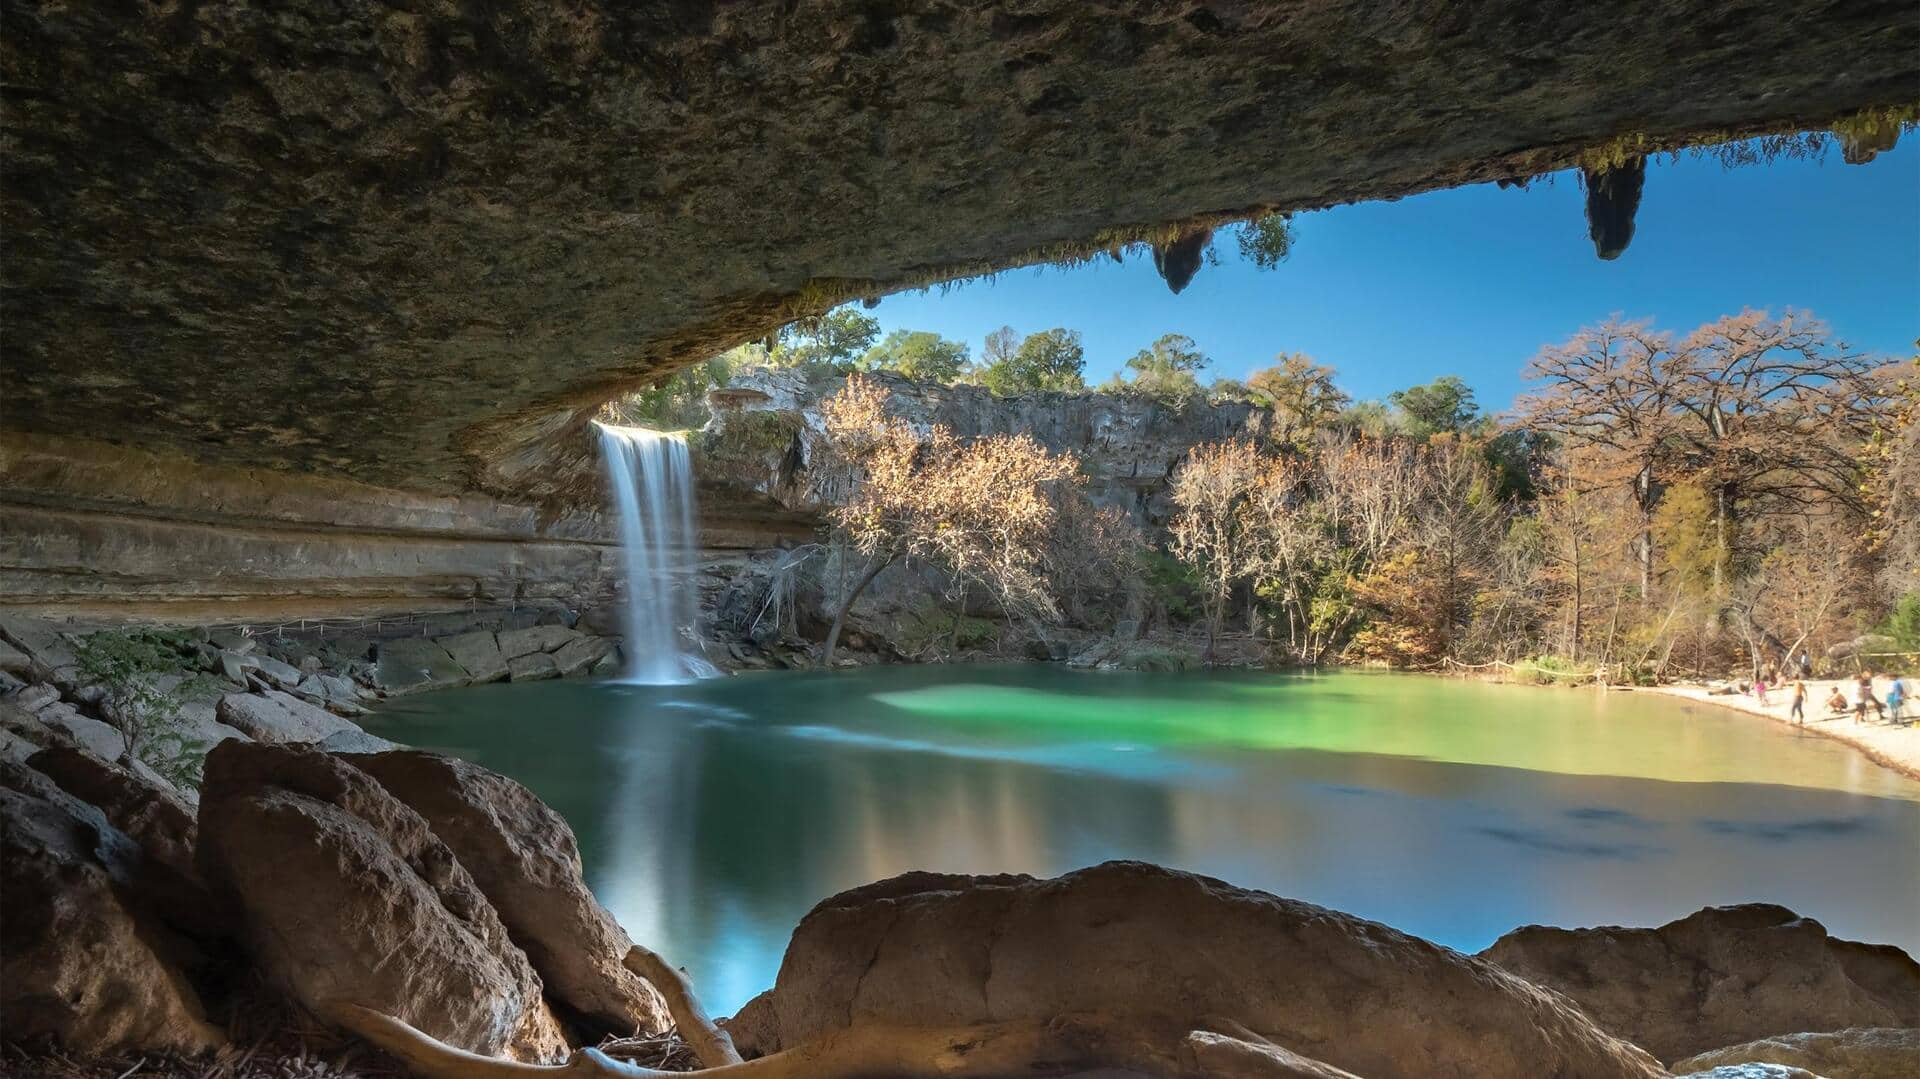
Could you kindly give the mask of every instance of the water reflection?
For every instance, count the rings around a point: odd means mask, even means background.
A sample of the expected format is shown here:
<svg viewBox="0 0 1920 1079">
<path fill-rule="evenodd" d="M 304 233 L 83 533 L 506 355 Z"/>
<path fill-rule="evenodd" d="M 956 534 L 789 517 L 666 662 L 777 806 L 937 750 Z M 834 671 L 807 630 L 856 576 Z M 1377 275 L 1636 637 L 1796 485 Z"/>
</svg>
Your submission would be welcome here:
<svg viewBox="0 0 1920 1079">
<path fill-rule="evenodd" d="M 593 888 L 635 936 L 691 968 L 715 1009 L 730 1010 L 770 983 L 792 926 L 820 897 L 907 869 L 1048 874 L 1112 857 L 1146 858 L 1360 913 L 1461 948 L 1476 949 L 1515 924 L 1658 923 L 1707 904 L 1767 899 L 1818 917 L 1839 933 L 1920 950 L 1920 786 L 1854 763 L 1844 746 L 1799 742 L 1747 717 L 1567 693 L 1548 696 L 1429 680 L 1350 676 L 1258 681 L 1223 677 L 1106 677 L 1020 667 L 943 685 L 947 672 L 909 669 L 848 675 L 747 677 L 658 690 L 547 683 L 408 698 L 378 720 L 378 733 L 463 754 L 526 781 L 576 825 Z"/>
</svg>

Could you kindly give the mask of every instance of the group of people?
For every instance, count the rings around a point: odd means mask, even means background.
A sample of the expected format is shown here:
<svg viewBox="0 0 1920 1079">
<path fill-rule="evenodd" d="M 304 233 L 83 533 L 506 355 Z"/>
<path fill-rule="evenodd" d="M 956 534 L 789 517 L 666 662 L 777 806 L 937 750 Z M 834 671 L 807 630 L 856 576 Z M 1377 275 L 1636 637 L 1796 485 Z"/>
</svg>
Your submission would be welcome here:
<svg viewBox="0 0 1920 1079">
<path fill-rule="evenodd" d="M 1874 672 L 1866 669 L 1855 678 L 1855 695 L 1850 701 L 1844 689 L 1845 681 L 1837 682 L 1825 703 L 1830 718 L 1838 718 L 1851 710 L 1855 724 L 1865 722 L 1869 708 L 1873 710 L 1877 719 L 1904 727 L 1909 721 L 1905 714 L 1908 692 L 1906 684 L 1900 674 L 1893 672 L 1884 702 L 1874 693 Z M 1809 693 L 1805 677 L 1794 678 L 1790 688 L 1790 717 L 1797 723 L 1804 724 L 1806 704 Z M 1768 704 L 1768 675 L 1764 674 L 1753 683 L 1753 692 L 1761 705 Z"/>
</svg>

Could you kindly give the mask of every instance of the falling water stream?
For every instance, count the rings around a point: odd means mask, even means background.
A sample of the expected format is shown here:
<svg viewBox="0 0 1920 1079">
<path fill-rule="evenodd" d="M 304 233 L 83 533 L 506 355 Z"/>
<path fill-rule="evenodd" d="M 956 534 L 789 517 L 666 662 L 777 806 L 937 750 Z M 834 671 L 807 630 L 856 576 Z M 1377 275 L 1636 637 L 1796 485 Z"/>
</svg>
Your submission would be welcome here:
<svg viewBox="0 0 1920 1079">
<path fill-rule="evenodd" d="M 709 668 L 703 659 L 684 653 L 682 631 L 694 625 L 695 609 L 688 576 L 696 553 L 694 492 L 688 447 L 681 436 L 646 429 L 600 424 L 602 448 L 618 512 L 627 589 L 625 612 L 625 681 L 648 684 L 678 684 Z"/>
</svg>

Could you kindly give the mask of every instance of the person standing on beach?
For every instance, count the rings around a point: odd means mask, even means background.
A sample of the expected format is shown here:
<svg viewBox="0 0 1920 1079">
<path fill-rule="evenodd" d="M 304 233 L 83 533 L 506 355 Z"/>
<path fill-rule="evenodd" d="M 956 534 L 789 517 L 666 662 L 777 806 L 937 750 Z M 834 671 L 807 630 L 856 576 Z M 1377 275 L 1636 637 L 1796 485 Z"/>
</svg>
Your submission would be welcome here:
<svg viewBox="0 0 1920 1079">
<path fill-rule="evenodd" d="M 1864 721 L 1867 709 L 1871 705 L 1875 710 L 1878 718 L 1885 719 L 1885 708 L 1874 695 L 1872 687 L 1873 673 L 1870 669 L 1861 673 L 1857 681 L 1857 694 L 1854 712 L 1854 719 L 1856 724 Z"/>
<path fill-rule="evenodd" d="M 1804 711 L 1807 694 L 1807 689 L 1804 680 L 1796 679 L 1793 684 L 1791 693 L 1790 716 L 1798 725 L 1804 725 L 1805 719 Z"/>
<path fill-rule="evenodd" d="M 1758 676 L 1753 687 L 1754 694 L 1759 704 L 1763 707 L 1768 703 L 1767 697 L 1768 689 L 1767 672 L 1762 671 Z"/>
<path fill-rule="evenodd" d="M 1895 725 L 1905 726 L 1904 708 L 1906 695 L 1906 688 L 1903 678 L 1896 672 L 1892 678 L 1886 702 L 1888 710 L 1889 722 Z"/>
</svg>

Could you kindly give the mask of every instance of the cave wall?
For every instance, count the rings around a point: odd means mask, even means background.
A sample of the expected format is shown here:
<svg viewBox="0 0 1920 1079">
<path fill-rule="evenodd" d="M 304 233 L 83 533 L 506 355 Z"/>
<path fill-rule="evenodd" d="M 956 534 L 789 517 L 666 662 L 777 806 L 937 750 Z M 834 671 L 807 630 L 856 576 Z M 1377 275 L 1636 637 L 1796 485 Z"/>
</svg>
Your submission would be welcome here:
<svg viewBox="0 0 1920 1079">
<path fill-rule="evenodd" d="M 619 556 L 611 522 L 597 513 L 577 511 L 548 518 L 537 507 L 473 495 L 433 495 L 267 470 L 211 467 L 181 458 L 91 440 L 0 434 L 0 607 L 80 613 L 136 615 L 184 621 L 324 617 L 531 604 L 590 605 L 609 594 L 618 579 Z M 772 546 L 805 526 L 783 518 L 765 522 L 722 505 L 702 517 L 700 538 L 710 552 Z"/>
<path fill-rule="evenodd" d="M 1567 168 L 1618 140 L 1653 149 L 1702 137 L 1823 127 L 1862 108 L 1911 104 L 1920 81 L 1920 26 L 1909 5 L 1808 0 L 1626 0 L 1608 5 L 1408 0 L 1032 0 L 957 5 L 940 0 L 758 0 L 637 4 L 597 0 L 428 5 L 366 0 L 119 5 L 0 0 L 6 184 L 0 186 L 6 430 L 109 439 L 230 468 L 271 468 L 446 495 L 479 488 L 514 501 L 591 488 L 588 416 L 613 394 L 838 302 L 1010 266 L 1085 256 L 1262 210 L 1308 209 Z"/>
</svg>

